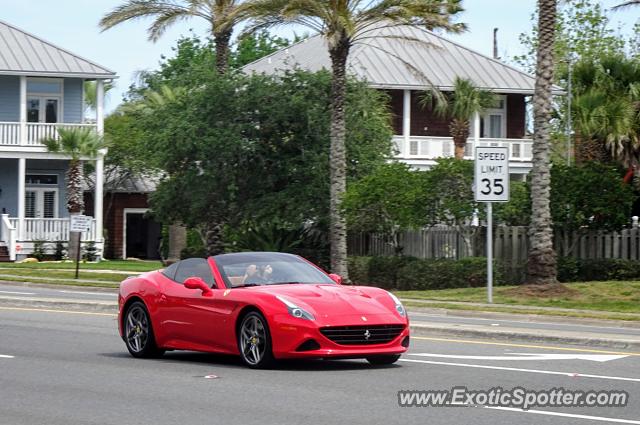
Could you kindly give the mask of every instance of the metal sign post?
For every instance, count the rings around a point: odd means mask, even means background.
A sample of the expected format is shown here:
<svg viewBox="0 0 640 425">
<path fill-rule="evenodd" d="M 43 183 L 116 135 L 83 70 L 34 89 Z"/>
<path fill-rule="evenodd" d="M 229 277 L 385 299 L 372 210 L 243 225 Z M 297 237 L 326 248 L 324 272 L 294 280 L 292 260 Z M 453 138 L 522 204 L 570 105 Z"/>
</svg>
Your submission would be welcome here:
<svg viewBox="0 0 640 425">
<path fill-rule="evenodd" d="M 78 279 L 79 275 L 79 265 L 81 249 L 81 238 L 82 232 L 85 232 L 89 230 L 91 223 L 92 217 L 81 215 L 72 215 L 70 218 L 70 233 L 77 232 L 77 249 L 75 261 L 76 261 L 75 279 Z"/>
<path fill-rule="evenodd" d="M 487 299 L 488 303 L 493 303 L 493 213 L 492 202 L 509 202 L 509 149 L 505 147 L 484 146 L 475 148 L 474 197 L 476 202 L 487 202 L 487 208 Z"/>
</svg>

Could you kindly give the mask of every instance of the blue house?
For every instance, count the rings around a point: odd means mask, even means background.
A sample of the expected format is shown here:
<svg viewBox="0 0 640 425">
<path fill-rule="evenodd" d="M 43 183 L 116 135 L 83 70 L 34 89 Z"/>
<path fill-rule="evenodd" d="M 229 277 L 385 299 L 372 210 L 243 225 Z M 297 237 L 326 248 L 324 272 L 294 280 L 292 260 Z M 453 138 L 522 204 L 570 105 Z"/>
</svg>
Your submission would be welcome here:
<svg viewBox="0 0 640 425">
<path fill-rule="evenodd" d="M 69 241 L 69 215 L 66 209 L 66 191 L 65 174 L 69 158 L 59 154 L 49 153 L 40 141 L 46 137 L 57 137 L 59 128 L 88 128 L 102 135 L 104 110 L 104 82 L 116 78 L 114 72 L 0 20 L 0 261 L 21 259 L 33 252 L 34 242 Z M 90 231 L 82 234 L 86 241 L 95 241 L 100 254 L 103 248 L 103 174 L 105 149 L 97 158 L 83 158 L 95 161 L 96 181 L 94 190 L 95 212 Z M 84 85 L 88 81 L 96 81 L 97 103 L 94 116 L 89 119 L 85 116 Z"/>
</svg>

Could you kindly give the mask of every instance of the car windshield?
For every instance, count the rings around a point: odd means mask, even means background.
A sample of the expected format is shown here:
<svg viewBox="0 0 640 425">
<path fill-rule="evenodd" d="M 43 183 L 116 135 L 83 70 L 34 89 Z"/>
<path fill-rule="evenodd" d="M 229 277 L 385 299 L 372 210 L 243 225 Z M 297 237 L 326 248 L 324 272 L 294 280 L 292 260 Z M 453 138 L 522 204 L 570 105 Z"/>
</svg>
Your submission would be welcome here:
<svg viewBox="0 0 640 425">
<path fill-rule="evenodd" d="M 314 266 L 299 257 L 290 254 L 262 252 L 258 253 L 244 253 L 226 254 L 213 257 L 228 287 L 287 284 L 336 284 L 333 280 Z"/>
</svg>

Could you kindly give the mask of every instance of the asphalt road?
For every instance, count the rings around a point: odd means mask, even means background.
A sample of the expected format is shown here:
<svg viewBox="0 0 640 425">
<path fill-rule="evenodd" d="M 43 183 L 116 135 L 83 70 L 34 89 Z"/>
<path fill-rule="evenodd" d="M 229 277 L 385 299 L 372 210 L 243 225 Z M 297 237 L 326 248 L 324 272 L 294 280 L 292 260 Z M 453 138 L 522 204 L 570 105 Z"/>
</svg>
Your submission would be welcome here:
<svg viewBox="0 0 640 425">
<path fill-rule="evenodd" d="M 102 424 L 298 424 L 475 424 L 532 424 L 640 423 L 640 354 L 614 352 L 583 347 L 559 347 L 439 338 L 413 338 L 411 352 L 394 366 L 375 368 L 360 360 L 283 362 L 274 370 L 256 371 L 245 368 L 236 358 L 185 352 L 172 352 L 157 360 L 138 360 L 130 357 L 116 331 L 115 316 L 106 313 L 46 312 L 22 308 L 0 307 L 0 424 L 14 425 L 29 424 L 73 425 Z M 463 385 L 476 390 L 499 386 L 508 389 L 519 386 L 538 391 L 561 387 L 572 390 L 625 390 L 630 398 L 627 407 L 594 408 L 582 407 L 538 408 L 527 411 L 468 407 L 398 407 L 398 390 L 444 390 Z"/>
<path fill-rule="evenodd" d="M 619 335 L 640 336 L 640 323 L 631 321 L 620 327 L 618 322 L 609 324 L 605 321 L 594 320 L 592 324 L 585 324 L 585 321 L 573 321 L 569 319 L 559 322 L 552 319 L 546 320 L 531 320 L 471 317 L 462 317 L 449 314 L 433 312 L 429 313 L 417 311 L 410 311 L 411 323 L 435 323 L 457 325 L 479 325 L 492 328 L 501 327 L 526 330 L 554 330 L 576 332 L 591 334 L 596 338 L 606 334 L 612 336 Z M 58 286 L 0 283 L 0 298 L 41 298 L 67 300 L 75 300 L 103 302 L 117 302 L 117 289 L 95 288 L 78 289 L 70 287 Z"/>
</svg>

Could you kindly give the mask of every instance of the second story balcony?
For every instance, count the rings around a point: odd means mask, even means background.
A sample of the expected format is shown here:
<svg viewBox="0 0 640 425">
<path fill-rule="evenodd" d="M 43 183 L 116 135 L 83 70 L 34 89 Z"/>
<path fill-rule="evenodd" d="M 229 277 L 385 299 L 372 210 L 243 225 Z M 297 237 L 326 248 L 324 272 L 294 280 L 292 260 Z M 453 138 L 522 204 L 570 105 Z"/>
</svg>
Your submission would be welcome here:
<svg viewBox="0 0 640 425">
<path fill-rule="evenodd" d="M 0 146 L 29 147 L 39 147 L 43 146 L 41 141 L 46 138 L 58 138 L 58 129 L 63 128 L 69 129 L 74 128 L 86 128 L 96 130 L 97 128 L 96 124 L 76 123 L 26 123 L 22 124 L 19 122 L 0 122 Z"/>
<path fill-rule="evenodd" d="M 59 78 L 52 78 L 6 75 L 0 75 L 0 151 L 39 151 L 45 149 L 41 142 L 46 138 L 57 138 L 59 128 L 88 128 L 100 132 L 102 124 L 102 101 L 98 112 L 90 124 L 85 121 L 84 88 L 85 79 L 65 77 Z"/>
</svg>

